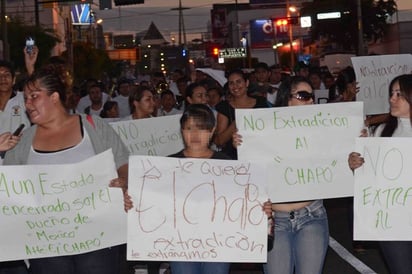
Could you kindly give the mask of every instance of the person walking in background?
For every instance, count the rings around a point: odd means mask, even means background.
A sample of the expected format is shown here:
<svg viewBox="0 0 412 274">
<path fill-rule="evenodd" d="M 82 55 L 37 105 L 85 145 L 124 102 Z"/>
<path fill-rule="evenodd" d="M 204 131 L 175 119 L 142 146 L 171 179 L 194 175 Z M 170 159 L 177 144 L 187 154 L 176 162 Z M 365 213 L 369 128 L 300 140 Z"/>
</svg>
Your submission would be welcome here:
<svg viewBox="0 0 412 274">
<path fill-rule="evenodd" d="M 99 115 L 103 108 L 104 103 L 102 94 L 103 94 L 101 83 L 96 85 L 92 85 L 89 89 L 89 99 L 90 97 L 91 104 L 84 109 L 82 113 L 88 114 L 91 115 Z"/>
<path fill-rule="evenodd" d="M 131 110 L 131 114 L 123 118 L 123 120 L 139 119 L 152 117 L 155 110 L 155 103 L 153 94 L 149 87 L 145 87 L 141 87 L 129 96 L 129 103 Z"/>
<path fill-rule="evenodd" d="M 119 119 L 119 112 L 118 103 L 115 101 L 107 101 L 103 106 L 103 108 L 101 112 L 100 111 L 100 116 L 101 118 L 110 119 L 110 121 L 118 121 Z"/>
<path fill-rule="evenodd" d="M 131 87 L 131 85 L 130 80 L 123 78 L 124 79 L 120 79 L 117 85 L 117 96 L 111 100 L 117 102 L 119 111 L 119 117 L 122 118 L 127 116 L 131 114 L 131 112 L 129 102 L 129 98 Z"/>
<path fill-rule="evenodd" d="M 172 91 L 168 90 L 164 90 L 160 95 L 160 106 L 157 111 L 157 116 L 164 116 L 180 114 L 183 112 L 175 107 L 177 106 L 175 96 Z"/>
<path fill-rule="evenodd" d="M 254 97 L 249 96 L 247 92 L 249 83 L 244 73 L 240 70 L 234 70 L 228 74 L 228 86 L 230 95 L 229 98 L 216 105 L 217 115 L 217 121 L 216 134 L 213 142 L 218 146 L 222 148 L 222 152 L 224 153 L 232 159 L 237 159 L 237 153 L 232 144 L 232 135 L 236 132 L 235 115 L 235 108 L 264 108 L 268 107 L 266 98 L 258 96 Z"/>
</svg>

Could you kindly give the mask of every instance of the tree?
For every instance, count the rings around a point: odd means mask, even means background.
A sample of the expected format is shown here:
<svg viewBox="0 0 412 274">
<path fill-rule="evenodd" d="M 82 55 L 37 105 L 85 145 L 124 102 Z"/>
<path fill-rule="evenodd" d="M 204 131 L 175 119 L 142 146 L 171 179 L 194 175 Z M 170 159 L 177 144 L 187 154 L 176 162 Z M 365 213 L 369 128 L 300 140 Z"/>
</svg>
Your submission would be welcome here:
<svg viewBox="0 0 412 274">
<path fill-rule="evenodd" d="M 114 66 L 108 55 L 105 50 L 98 49 L 94 48 L 91 44 L 83 42 L 74 42 L 73 45 L 73 71 L 75 82 L 80 83 L 80 82 L 89 78 L 102 79 L 108 76 L 113 77 Z"/>
<path fill-rule="evenodd" d="M 357 11 L 356 0 L 314 0 L 313 2 L 305 3 L 301 11 L 302 16 L 312 16 L 313 22 L 311 30 L 312 38 L 316 40 L 321 38 L 330 43 L 336 43 L 344 50 L 356 51 L 358 42 Z M 388 20 L 397 10 L 396 2 L 393 0 L 361 0 L 362 15 L 363 35 L 364 39 L 368 41 L 375 42 L 384 37 L 386 31 L 388 26 Z M 337 19 L 316 20 L 316 14 L 328 12 L 339 11 L 342 17 Z"/>
</svg>

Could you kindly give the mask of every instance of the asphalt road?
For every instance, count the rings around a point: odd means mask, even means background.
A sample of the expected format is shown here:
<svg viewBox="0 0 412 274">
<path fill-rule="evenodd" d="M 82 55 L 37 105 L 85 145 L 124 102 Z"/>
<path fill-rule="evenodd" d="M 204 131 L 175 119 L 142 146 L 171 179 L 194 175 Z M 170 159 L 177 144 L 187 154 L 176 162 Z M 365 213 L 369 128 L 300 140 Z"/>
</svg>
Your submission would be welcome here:
<svg viewBox="0 0 412 274">
<path fill-rule="evenodd" d="M 379 250 L 378 246 L 376 242 L 364 242 L 363 245 L 366 249 L 363 253 L 355 253 L 352 247 L 352 235 L 350 231 L 350 198 L 335 199 L 323 200 L 328 213 L 330 236 L 330 243 L 324 266 L 323 274 L 355 274 L 359 273 L 366 274 L 372 274 L 376 273 L 383 274 L 389 274 Z M 230 274 L 259 274 L 263 273 L 261 264 L 232 264 L 231 270 Z M 128 269 L 123 269 L 122 274 L 146 273 L 148 272 L 135 272 L 129 263 Z M 152 268 L 147 274 L 157 274 L 156 268 Z M 153 267 L 157 266 L 154 263 Z M 337 253 L 335 249 L 339 251 Z"/>
<path fill-rule="evenodd" d="M 365 248 L 365 252 L 354 252 L 352 245 L 352 235 L 350 231 L 350 225 L 349 221 L 351 217 L 349 214 L 350 206 L 350 198 L 335 199 L 323 200 L 328 213 L 331 242 L 327 254 L 323 272 L 325 274 L 355 274 L 359 273 L 366 274 L 371 274 L 375 273 L 384 274 L 389 274 L 379 250 L 378 246 L 376 242 L 362 242 Z M 232 266 L 231 274 L 258 274 L 263 273 L 259 264 L 236 264 Z M 337 247 L 338 253 L 334 250 L 331 246 Z"/>
</svg>

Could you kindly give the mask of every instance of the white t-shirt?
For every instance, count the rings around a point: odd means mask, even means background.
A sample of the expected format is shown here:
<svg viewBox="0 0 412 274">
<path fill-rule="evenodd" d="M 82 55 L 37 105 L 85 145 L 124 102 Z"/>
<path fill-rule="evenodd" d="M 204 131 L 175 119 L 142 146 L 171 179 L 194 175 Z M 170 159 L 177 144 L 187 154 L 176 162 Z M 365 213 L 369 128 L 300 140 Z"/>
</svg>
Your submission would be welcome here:
<svg viewBox="0 0 412 274">
<path fill-rule="evenodd" d="M 392 137 L 412 137 L 412 127 L 409 118 L 398 118 L 398 125 L 394 132 L 393 131 Z M 373 136 L 376 137 L 380 137 L 385 125 L 386 124 L 380 124 L 374 133 Z"/>
<path fill-rule="evenodd" d="M 27 160 L 27 164 L 31 165 L 36 164 L 67 164 L 76 163 L 89 158 L 95 155 L 94 149 L 89 136 L 85 128 L 83 128 L 84 135 L 80 143 L 70 148 L 59 151 L 53 152 L 36 152 L 32 146 Z"/>
<path fill-rule="evenodd" d="M 0 111 L 0 134 L 7 132 L 12 132 L 19 127 L 20 124 L 25 124 L 25 129 L 30 127 L 30 122 L 26 112 L 24 101 L 24 97 L 22 92 L 16 92 L 14 96 L 9 99 L 5 107 L 4 111 Z"/>
<path fill-rule="evenodd" d="M 128 96 L 118 95 L 111 100 L 114 101 L 118 103 L 119 115 L 120 118 L 125 117 L 131 114 L 130 111 L 129 101 L 129 97 Z"/>
<path fill-rule="evenodd" d="M 159 108 L 157 112 L 157 116 L 159 117 L 160 116 L 166 116 L 180 114 L 182 113 L 182 111 L 178 109 L 174 108 L 171 109 L 171 111 L 167 112 L 161 108 Z"/>
<path fill-rule="evenodd" d="M 85 108 L 91 105 L 92 103 L 88 94 L 80 99 L 76 109 L 78 113 L 85 113 Z M 102 93 L 102 101 L 103 103 L 109 100 L 109 96 L 107 93 L 103 92 Z"/>
</svg>

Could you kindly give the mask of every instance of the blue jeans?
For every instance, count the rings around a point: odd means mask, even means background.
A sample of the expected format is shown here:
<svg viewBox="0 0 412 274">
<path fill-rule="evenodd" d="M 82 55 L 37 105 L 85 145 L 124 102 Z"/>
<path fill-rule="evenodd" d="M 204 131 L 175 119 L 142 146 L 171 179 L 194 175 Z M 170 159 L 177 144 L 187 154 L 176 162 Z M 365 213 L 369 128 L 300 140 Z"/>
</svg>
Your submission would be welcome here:
<svg viewBox="0 0 412 274">
<path fill-rule="evenodd" d="M 172 274 L 228 274 L 230 270 L 230 263 L 214 262 L 169 262 Z"/>
<path fill-rule="evenodd" d="M 119 274 L 119 251 L 118 247 L 113 247 L 111 248 L 107 248 L 91 252 L 77 255 L 64 256 L 35 259 L 30 259 L 30 269 L 32 274 L 105 274 Z"/>
<path fill-rule="evenodd" d="M 275 212 L 275 231 L 274 235 L 275 239 L 273 248 L 268 254 L 267 264 L 264 265 L 264 272 L 267 274 L 321 274 L 329 242 L 329 235 L 327 215 L 322 200 L 316 200 L 308 206 L 298 210 L 290 212 Z"/>
<path fill-rule="evenodd" d="M 380 241 L 379 244 L 381 248 L 384 257 L 389 269 L 390 273 L 397 274 L 408 274 L 412 273 L 412 241 Z"/>
</svg>

